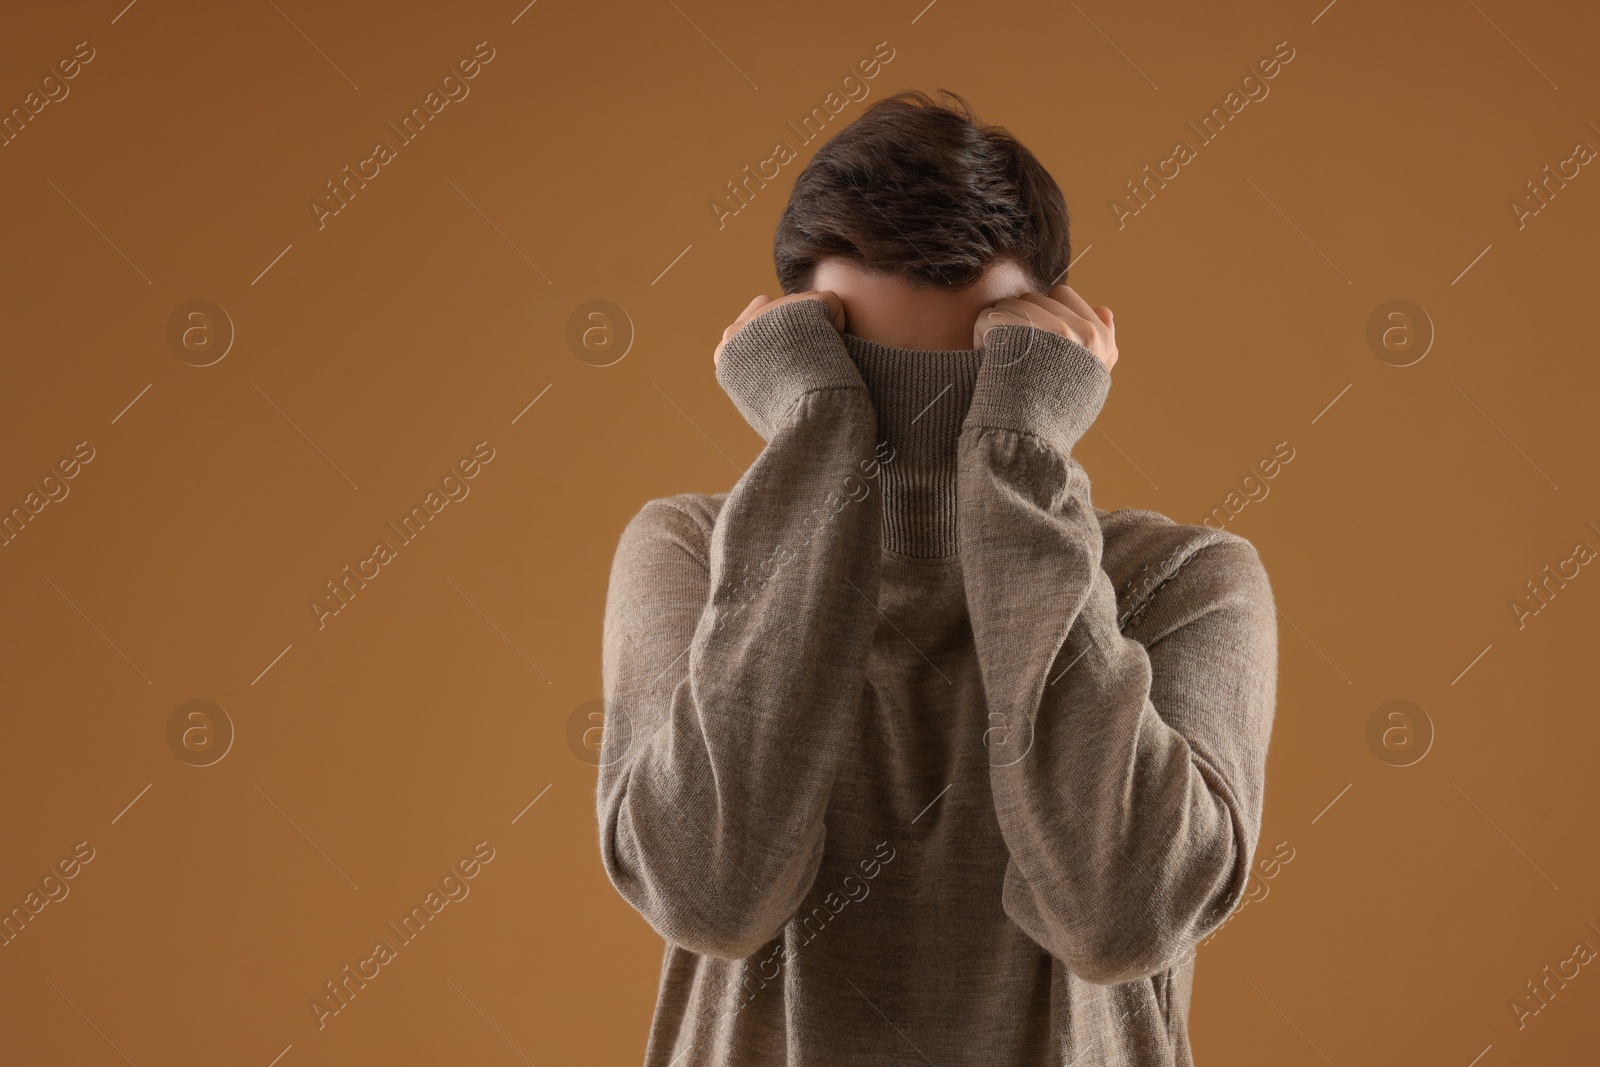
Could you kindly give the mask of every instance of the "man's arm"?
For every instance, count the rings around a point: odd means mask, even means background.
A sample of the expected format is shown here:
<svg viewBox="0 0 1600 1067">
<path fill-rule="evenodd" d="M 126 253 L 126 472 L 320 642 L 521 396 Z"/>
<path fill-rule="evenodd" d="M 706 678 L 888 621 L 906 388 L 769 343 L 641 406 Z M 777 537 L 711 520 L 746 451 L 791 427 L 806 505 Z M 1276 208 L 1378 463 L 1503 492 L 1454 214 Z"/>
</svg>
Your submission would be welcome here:
<svg viewBox="0 0 1600 1067">
<path fill-rule="evenodd" d="M 1205 546 L 1176 560 L 1176 569 L 1139 614 L 1140 640 L 1120 632 L 1115 589 L 1101 565 L 1104 546 L 1086 474 L 1070 451 L 1098 414 L 1110 386 L 1109 371 L 1091 351 L 1072 340 L 1032 326 L 1004 325 L 991 328 L 958 459 L 959 538 L 967 599 L 992 726 L 987 734 L 993 798 L 1009 855 L 1002 906 L 1027 934 L 1086 981 L 1115 985 L 1165 971 L 1222 921 L 1244 890 L 1260 828 L 1267 749 L 1274 714 L 1277 664 L 1275 610 L 1267 577 L 1253 546 L 1237 535 L 1211 533 Z"/>
<path fill-rule="evenodd" d="M 606 713 L 597 796 L 603 863 L 614 886 L 664 938 L 701 954 L 743 959 L 772 939 L 798 908 L 815 880 L 825 841 L 823 818 L 843 748 L 854 734 L 867 654 L 876 625 L 882 500 L 875 491 L 858 500 L 873 462 L 876 418 L 867 390 L 821 300 L 806 299 L 768 310 L 746 324 L 725 346 L 715 369 L 720 382 L 767 445 L 731 491 L 707 541 L 700 524 L 670 502 L 652 500 L 627 525 L 615 554 L 606 608 L 603 665 Z"/>
</svg>

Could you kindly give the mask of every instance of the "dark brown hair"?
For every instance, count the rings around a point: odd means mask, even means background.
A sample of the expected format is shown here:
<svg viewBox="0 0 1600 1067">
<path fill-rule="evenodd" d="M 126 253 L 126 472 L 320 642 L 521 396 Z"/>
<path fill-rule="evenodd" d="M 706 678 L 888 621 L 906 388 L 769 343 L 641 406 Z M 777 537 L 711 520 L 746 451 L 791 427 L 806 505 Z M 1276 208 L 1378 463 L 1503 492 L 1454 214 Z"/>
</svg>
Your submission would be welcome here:
<svg viewBox="0 0 1600 1067">
<path fill-rule="evenodd" d="M 938 101 L 919 90 L 904 91 L 877 101 L 820 148 L 799 175 L 775 232 L 773 260 L 785 294 L 810 289 L 816 263 L 826 255 L 846 258 L 867 269 L 898 275 L 920 284 L 959 289 L 976 281 L 994 260 L 1013 258 L 1027 271 L 1032 286 L 1042 293 L 1061 280 L 1070 261 L 1069 214 L 1060 188 L 1034 155 L 1003 128 L 981 123 L 963 97 L 940 88 Z"/>
</svg>

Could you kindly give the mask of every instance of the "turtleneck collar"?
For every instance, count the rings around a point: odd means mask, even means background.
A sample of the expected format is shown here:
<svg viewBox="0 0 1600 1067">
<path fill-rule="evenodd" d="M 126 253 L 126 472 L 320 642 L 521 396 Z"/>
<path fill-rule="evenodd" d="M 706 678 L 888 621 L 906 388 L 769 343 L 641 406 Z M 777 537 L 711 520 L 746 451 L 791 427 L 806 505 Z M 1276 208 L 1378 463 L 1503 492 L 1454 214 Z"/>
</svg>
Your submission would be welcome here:
<svg viewBox="0 0 1600 1067">
<path fill-rule="evenodd" d="M 956 498 L 957 450 L 961 429 L 971 401 L 983 354 L 981 349 L 931 350 L 894 347 L 843 333 L 847 351 L 861 373 L 877 413 L 879 439 L 893 448 L 892 458 L 880 464 L 878 479 L 883 496 L 883 548 L 908 557 L 934 559 L 957 556 Z"/>
</svg>

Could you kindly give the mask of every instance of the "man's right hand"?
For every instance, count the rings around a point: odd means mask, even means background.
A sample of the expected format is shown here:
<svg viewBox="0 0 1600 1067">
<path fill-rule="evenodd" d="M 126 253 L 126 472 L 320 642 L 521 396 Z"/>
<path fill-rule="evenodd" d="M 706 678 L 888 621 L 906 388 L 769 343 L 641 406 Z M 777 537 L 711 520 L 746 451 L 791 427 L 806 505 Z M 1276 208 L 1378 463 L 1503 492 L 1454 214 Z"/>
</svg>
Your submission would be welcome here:
<svg viewBox="0 0 1600 1067">
<path fill-rule="evenodd" d="M 842 334 L 848 326 L 841 298 L 830 290 L 797 292 L 773 300 L 764 295 L 757 295 L 724 331 L 721 341 L 714 349 L 713 360 L 715 365 L 727 343 L 751 320 L 782 305 L 808 299 L 819 299 L 829 308 L 829 317 L 835 329 Z"/>
</svg>

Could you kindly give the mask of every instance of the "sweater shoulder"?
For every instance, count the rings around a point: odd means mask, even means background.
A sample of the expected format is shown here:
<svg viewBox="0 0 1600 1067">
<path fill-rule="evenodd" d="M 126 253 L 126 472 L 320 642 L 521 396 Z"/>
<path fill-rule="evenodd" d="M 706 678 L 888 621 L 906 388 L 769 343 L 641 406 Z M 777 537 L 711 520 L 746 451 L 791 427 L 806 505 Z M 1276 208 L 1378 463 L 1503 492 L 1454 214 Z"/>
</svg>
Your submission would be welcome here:
<svg viewBox="0 0 1600 1067">
<path fill-rule="evenodd" d="M 1215 580 L 1181 584 L 1185 596 L 1196 603 L 1171 606 L 1201 612 L 1213 602 L 1251 587 L 1266 590 L 1265 570 L 1254 544 L 1239 534 L 1201 524 L 1180 523 L 1159 512 L 1129 507 L 1108 511 L 1095 507 L 1103 538 L 1102 566 L 1116 589 L 1119 625 L 1125 632 L 1144 612 L 1159 592 L 1171 588 L 1172 579 L 1202 552 L 1217 561 Z"/>
<path fill-rule="evenodd" d="M 712 494 L 685 492 L 649 499 L 640 510 L 641 514 L 652 510 L 659 513 L 664 509 L 679 512 L 699 528 L 709 532 L 729 495 L 728 490 Z"/>
<path fill-rule="evenodd" d="M 623 543 L 666 539 L 674 542 L 703 565 L 707 567 L 711 534 L 728 491 L 711 494 L 686 492 L 648 499 L 639 509 L 628 523 L 622 539 Z"/>
</svg>

